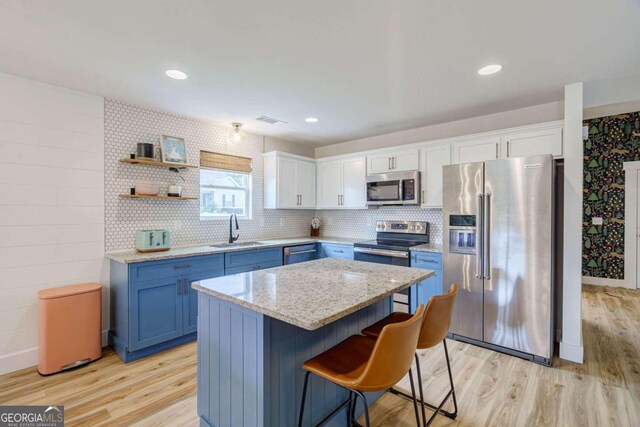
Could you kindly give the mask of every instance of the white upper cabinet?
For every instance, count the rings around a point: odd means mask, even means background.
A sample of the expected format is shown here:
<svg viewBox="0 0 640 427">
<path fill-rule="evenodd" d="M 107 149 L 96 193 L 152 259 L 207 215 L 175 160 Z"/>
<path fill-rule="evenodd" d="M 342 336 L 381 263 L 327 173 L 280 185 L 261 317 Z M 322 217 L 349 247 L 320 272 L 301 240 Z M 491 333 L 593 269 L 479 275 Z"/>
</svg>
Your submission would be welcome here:
<svg viewBox="0 0 640 427">
<path fill-rule="evenodd" d="M 543 154 L 551 154 L 555 157 L 561 157 L 563 154 L 563 143 L 562 126 L 552 127 L 552 128 L 511 133 L 504 135 L 502 139 L 502 150 L 505 158 L 524 157 Z"/>
<path fill-rule="evenodd" d="M 316 164 L 314 160 L 313 162 L 307 161 L 297 161 L 297 172 L 296 176 L 297 184 L 297 193 L 300 197 L 299 207 L 306 208 L 316 208 Z"/>
<path fill-rule="evenodd" d="M 419 170 L 419 149 L 412 149 L 414 150 L 390 151 L 371 155 L 367 157 L 368 167 L 368 174 L 380 174 L 394 172 L 401 172 Z"/>
<path fill-rule="evenodd" d="M 427 147 L 420 150 L 422 167 L 421 172 L 421 186 L 422 190 L 421 199 L 421 206 L 429 208 L 443 207 L 443 166 L 451 164 L 451 144 L 441 145 L 442 146 Z"/>
<path fill-rule="evenodd" d="M 500 157 L 500 136 L 459 142 L 453 142 L 453 162 L 457 164 L 464 163 L 478 162 L 499 159 Z"/>
<path fill-rule="evenodd" d="M 318 197 L 317 204 L 317 209 L 362 209 L 366 208 L 366 157 L 355 157 L 351 158 L 318 162 L 317 167 L 317 193 Z"/>
<path fill-rule="evenodd" d="M 343 194 L 341 207 L 354 209 L 359 208 L 366 208 L 366 160 L 364 156 L 343 161 Z"/>
<path fill-rule="evenodd" d="M 316 205 L 316 165 L 314 159 L 277 152 L 272 152 L 264 154 L 264 209 L 314 209 Z"/>
</svg>

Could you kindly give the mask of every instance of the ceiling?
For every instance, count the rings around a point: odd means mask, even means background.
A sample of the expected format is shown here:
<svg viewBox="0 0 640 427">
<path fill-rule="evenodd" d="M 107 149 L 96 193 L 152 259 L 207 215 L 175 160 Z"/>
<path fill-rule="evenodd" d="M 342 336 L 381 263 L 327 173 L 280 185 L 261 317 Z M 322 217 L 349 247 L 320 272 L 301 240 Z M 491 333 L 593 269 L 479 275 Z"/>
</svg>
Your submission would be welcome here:
<svg viewBox="0 0 640 427">
<path fill-rule="evenodd" d="M 98 1 L 94 0 L 0 0 L 0 71 L 189 116 L 215 120 L 225 124 L 241 121 L 247 130 L 317 146 L 497 112 L 561 99 L 566 83 L 630 76 L 640 71 L 640 0 L 539 0 L 527 2 L 508 0 L 403 0 L 393 1 L 343 0 L 247 0 L 243 1 L 173 0 Z M 492 62 L 504 65 L 502 72 L 491 76 L 478 76 L 477 69 Z M 190 76 L 182 82 L 165 77 L 166 69 L 180 69 Z M 254 120 L 262 114 L 289 122 L 278 127 Z M 319 117 L 319 123 L 305 124 L 304 117 Z"/>
</svg>

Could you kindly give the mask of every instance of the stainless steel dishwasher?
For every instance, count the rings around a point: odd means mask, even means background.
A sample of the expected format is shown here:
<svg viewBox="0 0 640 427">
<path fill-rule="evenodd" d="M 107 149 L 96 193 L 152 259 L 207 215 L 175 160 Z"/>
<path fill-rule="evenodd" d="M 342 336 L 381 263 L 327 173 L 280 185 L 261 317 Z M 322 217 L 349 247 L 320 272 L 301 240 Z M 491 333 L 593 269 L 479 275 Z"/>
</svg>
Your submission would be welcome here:
<svg viewBox="0 0 640 427">
<path fill-rule="evenodd" d="M 315 243 L 300 245 L 284 247 L 283 250 L 283 264 L 293 264 L 317 259 L 317 252 Z"/>
</svg>

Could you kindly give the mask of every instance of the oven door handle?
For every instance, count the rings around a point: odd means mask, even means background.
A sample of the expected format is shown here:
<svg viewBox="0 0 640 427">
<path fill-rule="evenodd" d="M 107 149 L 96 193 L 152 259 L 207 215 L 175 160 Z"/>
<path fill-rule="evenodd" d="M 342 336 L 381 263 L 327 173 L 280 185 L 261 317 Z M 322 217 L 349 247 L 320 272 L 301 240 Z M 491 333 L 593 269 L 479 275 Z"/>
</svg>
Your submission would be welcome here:
<svg viewBox="0 0 640 427">
<path fill-rule="evenodd" d="M 377 249 L 357 247 L 354 247 L 354 252 L 359 253 L 374 255 L 386 256 L 398 258 L 409 258 L 409 254 L 406 252 L 390 250 Z"/>
</svg>

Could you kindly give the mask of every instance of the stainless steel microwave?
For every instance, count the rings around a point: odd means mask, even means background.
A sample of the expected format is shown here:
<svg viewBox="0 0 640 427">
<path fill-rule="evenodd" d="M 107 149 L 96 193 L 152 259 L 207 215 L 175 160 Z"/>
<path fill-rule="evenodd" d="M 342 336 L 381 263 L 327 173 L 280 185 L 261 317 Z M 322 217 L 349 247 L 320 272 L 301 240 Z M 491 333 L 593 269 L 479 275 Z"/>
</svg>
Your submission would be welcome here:
<svg viewBox="0 0 640 427">
<path fill-rule="evenodd" d="M 375 175 L 367 177 L 367 205 L 377 206 L 382 205 L 417 205 L 421 202 L 419 201 L 420 189 L 420 172 L 416 172 L 396 173 Z"/>
</svg>

